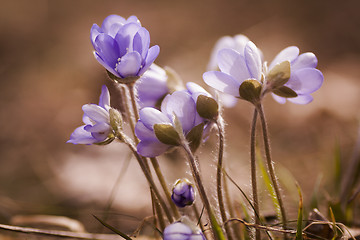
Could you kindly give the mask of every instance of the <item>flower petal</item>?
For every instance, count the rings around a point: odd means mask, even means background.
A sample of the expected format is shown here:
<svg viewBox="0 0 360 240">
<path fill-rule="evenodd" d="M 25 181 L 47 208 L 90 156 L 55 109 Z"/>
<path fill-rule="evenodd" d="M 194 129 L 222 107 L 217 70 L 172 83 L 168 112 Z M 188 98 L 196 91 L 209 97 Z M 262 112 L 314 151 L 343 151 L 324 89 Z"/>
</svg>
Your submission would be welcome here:
<svg viewBox="0 0 360 240">
<path fill-rule="evenodd" d="M 164 240 L 182 240 L 189 239 L 192 234 L 193 236 L 193 232 L 191 228 L 185 224 L 181 222 L 176 222 L 170 225 L 165 228 L 163 234 Z"/>
<path fill-rule="evenodd" d="M 144 64 L 139 72 L 139 76 L 141 76 L 150 66 L 155 60 L 159 54 L 160 50 L 159 46 L 157 45 L 153 46 L 152 46 L 148 51 L 145 59 L 143 63 Z"/>
<path fill-rule="evenodd" d="M 115 40 L 108 35 L 103 33 L 101 33 L 96 37 L 95 42 L 95 50 L 100 58 L 110 66 L 114 67 L 119 57 L 119 49 L 118 45 Z"/>
<path fill-rule="evenodd" d="M 261 55 L 258 49 L 254 43 L 250 41 L 246 44 L 244 51 L 245 60 L 250 74 L 252 79 L 253 78 L 259 80 L 260 80 L 262 71 L 262 66 Z"/>
<path fill-rule="evenodd" d="M 67 143 L 80 144 L 92 144 L 96 142 L 96 140 L 92 137 L 91 133 L 90 133 L 85 130 L 84 129 L 85 125 L 84 125 L 75 129 L 73 133 L 71 134 L 70 138 L 67 142 Z"/>
<path fill-rule="evenodd" d="M 137 152 L 141 155 L 145 157 L 155 157 L 160 155 L 167 151 L 167 150 L 172 147 L 170 146 L 160 142 L 157 140 L 142 140 L 137 146 Z"/>
<path fill-rule="evenodd" d="M 122 28 L 121 27 L 115 37 L 116 42 L 118 43 L 120 52 L 120 56 L 122 56 L 126 54 L 128 52 L 132 52 L 133 50 L 133 40 L 135 35 L 141 27 L 139 24 L 133 22 L 125 24 Z"/>
<path fill-rule="evenodd" d="M 135 135 L 141 140 L 146 140 L 144 139 L 151 140 L 156 140 L 157 138 L 153 130 L 152 130 L 148 128 L 139 120 L 136 124 L 135 129 Z"/>
<path fill-rule="evenodd" d="M 294 71 L 298 70 L 302 68 L 314 68 L 316 67 L 318 62 L 316 57 L 313 53 L 309 52 L 299 55 L 291 64 L 291 70 Z"/>
<path fill-rule="evenodd" d="M 103 33 L 103 31 L 97 24 L 93 24 L 93 25 L 90 31 L 90 39 L 95 50 L 96 43 L 95 45 L 95 40 L 97 36 L 101 33 Z"/>
<path fill-rule="evenodd" d="M 110 96 L 108 88 L 107 89 L 106 85 L 103 85 L 102 87 L 101 94 L 99 100 L 99 106 L 100 106 L 108 111 L 110 108 Z"/>
<path fill-rule="evenodd" d="M 96 60 L 104 67 L 110 72 L 116 76 L 118 77 L 122 77 L 115 71 L 115 65 L 111 66 L 102 59 L 96 51 L 93 52 L 93 53 Z"/>
<path fill-rule="evenodd" d="M 153 125 L 156 124 L 167 123 L 171 124 L 171 122 L 170 120 L 165 114 L 154 108 L 148 107 L 144 107 L 146 108 L 141 109 L 139 113 L 140 118 L 142 123 L 149 129 L 153 130 Z"/>
<path fill-rule="evenodd" d="M 295 91 L 296 93 L 301 94 L 308 94 L 313 92 L 317 90 L 321 87 L 324 78 L 322 73 L 317 69 L 313 68 L 304 68 L 293 72 L 289 80 L 285 85 Z"/>
<path fill-rule="evenodd" d="M 135 34 L 133 42 L 133 50 L 139 52 L 143 60 L 144 58 L 145 60 L 148 51 L 149 49 L 150 41 L 150 37 L 149 33 L 144 27 L 140 28 L 136 34 Z"/>
<path fill-rule="evenodd" d="M 195 117 L 196 113 L 196 108 L 195 103 L 190 94 L 187 93 L 183 91 L 177 91 L 172 94 L 167 96 L 167 100 L 162 108 L 163 113 L 166 113 L 170 119 L 173 119 L 174 114 L 177 116 L 182 125 L 182 127 L 185 133 L 189 132 L 194 126 Z"/>
<path fill-rule="evenodd" d="M 121 76 L 125 78 L 125 77 L 134 76 L 138 76 L 138 73 L 141 66 L 141 62 L 142 60 L 140 54 L 137 52 L 130 52 L 126 54 L 125 54 L 117 64 L 116 66 L 116 70 Z"/>
<path fill-rule="evenodd" d="M 97 132 L 109 132 L 110 128 L 110 125 L 104 122 L 99 122 L 101 123 L 98 123 L 94 125 L 87 125 L 84 127 L 84 131 L 85 130 L 92 133 Z"/>
<path fill-rule="evenodd" d="M 299 50 L 298 48 L 294 46 L 290 46 L 282 50 L 274 59 L 269 66 L 269 69 L 272 69 L 275 65 L 284 61 L 290 61 L 290 63 L 297 58 L 299 54 Z"/>
<path fill-rule="evenodd" d="M 103 122 L 108 123 L 109 121 L 109 113 L 103 108 L 95 104 L 86 104 L 82 106 L 82 109 L 87 116 L 92 120 L 96 122 Z"/>
<path fill-rule="evenodd" d="M 108 16 L 104 19 L 104 20 L 101 26 L 102 30 L 109 35 L 114 38 L 120 28 L 126 23 L 126 19 L 118 15 L 113 14 Z"/>
<path fill-rule="evenodd" d="M 241 84 L 241 83 L 237 81 L 231 76 L 227 74 L 217 71 L 208 71 L 210 72 L 206 72 L 203 74 L 203 78 L 206 84 L 214 88 L 219 91 L 232 95 L 236 97 L 239 97 L 239 88 Z"/>
<path fill-rule="evenodd" d="M 285 104 L 286 103 L 286 99 L 287 98 L 281 97 L 273 93 L 271 94 L 275 101 L 276 101 L 281 104 Z"/>
<path fill-rule="evenodd" d="M 298 104 L 307 104 L 313 101 L 313 97 L 312 96 L 308 94 L 309 95 L 299 95 L 298 97 L 292 98 L 288 98 L 287 100 L 293 103 Z"/>
<path fill-rule="evenodd" d="M 240 83 L 245 80 L 251 78 L 244 56 L 243 56 L 234 50 L 230 49 L 221 49 L 223 50 L 219 51 L 218 57 L 219 67 L 221 71 L 230 75 Z"/>
</svg>

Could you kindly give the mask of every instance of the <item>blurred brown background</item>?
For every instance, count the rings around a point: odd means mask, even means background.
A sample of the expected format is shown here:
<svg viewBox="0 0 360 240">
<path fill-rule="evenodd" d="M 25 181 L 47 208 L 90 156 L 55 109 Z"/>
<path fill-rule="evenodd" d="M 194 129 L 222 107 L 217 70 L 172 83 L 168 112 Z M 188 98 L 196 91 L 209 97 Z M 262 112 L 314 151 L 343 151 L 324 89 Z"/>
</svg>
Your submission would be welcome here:
<svg viewBox="0 0 360 240">
<path fill-rule="evenodd" d="M 157 64 L 174 68 L 185 81 L 195 81 L 205 86 L 202 79 L 212 47 L 218 38 L 225 35 L 245 34 L 262 49 L 266 59 L 271 60 L 277 52 L 290 45 L 297 45 L 302 52 L 313 51 L 319 59 L 319 69 L 325 74 L 324 86 L 314 94 L 314 102 L 305 106 L 291 104 L 279 105 L 270 98 L 266 98 L 265 109 L 267 113 L 274 158 L 278 166 L 284 166 L 299 182 L 305 193 L 305 201 L 308 201 L 314 184 L 319 175 L 329 176 L 332 172 L 333 153 L 336 142 L 342 147 L 344 160 L 350 155 L 357 135 L 360 101 L 360 18 L 358 1 L 330 1 L 314 0 L 292 1 L 252 1 L 220 0 L 200 1 L 176 1 L 124 0 L 113 1 L 75 0 L 0 0 L 0 7 L 0 133 L 0 220 L 6 224 L 14 214 L 49 214 L 70 216 L 85 222 L 88 230 L 95 230 L 98 224 L 90 214 L 102 215 L 121 168 L 126 164 L 127 150 L 120 144 L 112 144 L 106 147 L 88 146 L 78 146 L 65 143 L 74 129 L 81 124 L 81 106 L 86 103 L 97 103 L 101 85 L 105 84 L 107 78 L 104 70 L 93 57 L 89 34 L 92 23 L 101 24 L 106 16 L 114 13 L 125 17 L 136 15 L 150 32 L 152 45 L 157 44 L 161 49 Z M 224 111 L 227 128 L 227 164 L 230 173 L 244 189 L 249 187 L 248 150 L 249 127 L 252 111 L 250 104 L 240 101 L 235 108 Z M 126 173 L 122 175 L 111 216 L 127 230 L 132 231 L 139 221 L 120 214 L 126 214 L 140 218 L 151 214 L 148 192 L 145 181 L 135 161 L 131 161 Z M 186 161 L 163 159 L 161 164 L 169 183 L 182 176 L 179 171 L 172 173 L 173 169 L 183 168 L 186 173 Z M 215 133 L 208 143 L 202 147 L 203 165 L 213 169 L 216 144 Z M 212 171 L 206 171 L 207 185 L 213 184 Z"/>
</svg>

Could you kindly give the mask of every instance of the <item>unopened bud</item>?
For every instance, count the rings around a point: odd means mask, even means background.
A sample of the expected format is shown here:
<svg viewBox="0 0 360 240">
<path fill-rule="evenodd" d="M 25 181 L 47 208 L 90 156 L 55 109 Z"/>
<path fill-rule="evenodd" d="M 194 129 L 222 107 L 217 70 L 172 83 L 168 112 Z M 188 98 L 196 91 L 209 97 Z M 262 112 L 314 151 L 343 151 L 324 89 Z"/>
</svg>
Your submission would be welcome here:
<svg viewBox="0 0 360 240">
<path fill-rule="evenodd" d="M 195 199 L 195 193 L 193 185 L 192 185 L 188 179 L 184 178 L 176 181 L 172 190 L 172 195 L 171 197 L 176 206 L 182 208 L 186 206 L 192 205 Z"/>
</svg>

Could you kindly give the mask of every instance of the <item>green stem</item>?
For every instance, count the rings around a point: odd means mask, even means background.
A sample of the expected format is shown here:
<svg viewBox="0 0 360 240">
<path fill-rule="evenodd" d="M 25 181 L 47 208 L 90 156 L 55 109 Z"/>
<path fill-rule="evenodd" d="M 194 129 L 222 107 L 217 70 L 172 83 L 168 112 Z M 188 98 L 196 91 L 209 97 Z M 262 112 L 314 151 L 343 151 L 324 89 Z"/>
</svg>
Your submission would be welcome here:
<svg viewBox="0 0 360 240">
<path fill-rule="evenodd" d="M 217 175 L 217 182 L 216 187 L 217 185 L 217 190 L 218 202 L 221 216 L 223 223 L 225 223 L 227 219 L 226 215 L 225 206 L 223 198 L 223 194 L 222 189 L 223 189 L 222 184 L 222 180 L 223 162 L 224 142 L 224 125 L 223 120 L 220 116 L 217 121 L 218 132 L 219 136 L 219 150 L 218 154 Z M 225 225 L 224 227 L 226 232 L 226 234 L 229 240 L 232 240 L 231 230 L 229 225 Z"/>
<path fill-rule="evenodd" d="M 202 217 L 198 210 L 195 203 L 194 205 L 193 203 L 192 207 L 195 215 L 195 217 L 197 220 L 197 226 L 198 224 L 200 228 L 203 233 L 205 232 L 203 231 L 205 231 L 202 223 L 201 218 Z"/>
<path fill-rule="evenodd" d="M 263 132 L 264 145 L 266 158 L 267 161 L 266 161 L 268 169 L 274 188 L 279 205 L 280 210 L 282 219 L 283 227 L 285 229 L 287 229 L 287 219 L 284 206 L 281 195 L 278 181 L 276 177 L 272 159 L 271 160 L 271 155 L 270 146 L 267 127 L 266 119 L 264 113 L 263 108 L 261 104 L 257 104 L 256 108 L 259 113 Z M 286 233 L 285 235 L 284 234 L 286 240 Z"/>
<path fill-rule="evenodd" d="M 167 185 L 164 177 L 161 171 L 160 167 L 156 158 L 154 157 L 152 158 L 150 158 L 152 164 L 159 181 L 162 187 L 168 202 L 171 208 L 176 219 L 179 219 L 180 217 L 179 211 L 173 202 L 171 198 L 171 195 Z"/>
<path fill-rule="evenodd" d="M 258 112 L 255 108 L 254 112 L 251 127 L 251 135 L 250 144 L 251 148 L 250 152 L 251 166 L 251 178 L 252 192 L 254 211 L 255 224 L 260 225 L 260 221 L 259 214 L 260 216 L 259 207 L 257 190 L 257 186 L 256 165 L 256 147 L 256 125 Z M 260 240 L 261 238 L 261 233 L 259 229 L 255 228 L 255 238 L 256 240 Z"/>
</svg>

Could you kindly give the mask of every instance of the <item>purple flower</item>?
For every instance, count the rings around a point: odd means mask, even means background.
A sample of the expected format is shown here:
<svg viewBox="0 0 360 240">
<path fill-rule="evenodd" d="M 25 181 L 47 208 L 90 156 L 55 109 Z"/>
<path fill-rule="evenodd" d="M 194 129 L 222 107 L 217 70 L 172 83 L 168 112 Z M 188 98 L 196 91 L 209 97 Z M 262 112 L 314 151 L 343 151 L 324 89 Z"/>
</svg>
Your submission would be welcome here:
<svg viewBox="0 0 360 240">
<path fill-rule="evenodd" d="M 211 125 L 209 121 L 201 117 L 200 116 L 196 109 L 196 100 L 200 95 L 209 94 L 200 87 L 198 89 L 194 84 L 189 84 L 191 90 L 176 91 L 173 93 L 166 96 L 163 101 L 161 107 L 161 111 L 151 107 L 146 107 L 140 110 L 139 115 L 140 118 L 136 125 L 135 130 L 136 136 L 139 138 L 140 142 L 137 146 L 138 153 L 146 157 L 153 157 L 158 156 L 175 146 L 178 145 L 176 142 L 166 143 L 158 138 L 159 137 L 155 134 L 154 125 L 163 125 L 168 126 L 172 129 L 176 129 L 175 124 L 175 115 L 180 123 L 185 137 L 194 128 L 202 123 L 204 124 L 204 132 L 208 132 L 209 126 Z M 197 92 L 201 90 L 201 93 Z"/>
<path fill-rule="evenodd" d="M 109 110 L 111 109 L 110 104 L 110 97 L 109 92 L 106 86 L 104 85 L 101 92 L 99 103 L 99 105 L 93 104 L 87 104 L 83 105 L 82 109 L 84 112 L 83 119 L 84 125 L 75 129 L 69 138 L 71 139 L 66 142 L 76 144 L 90 144 L 99 143 L 103 142 L 108 139 L 112 131 L 110 124 L 110 117 Z"/>
<path fill-rule="evenodd" d="M 195 191 L 193 186 L 188 179 L 184 178 L 185 179 L 178 179 L 174 185 L 173 190 L 172 188 L 172 193 L 171 197 L 173 201 L 178 207 L 182 208 L 186 206 L 192 205 L 195 199 Z"/>
<path fill-rule="evenodd" d="M 170 92 L 167 81 L 168 77 L 165 70 L 153 63 L 148 70 L 144 74 L 136 83 L 137 92 L 138 98 L 138 103 L 140 108 L 149 107 L 160 107 L 161 100 Z"/>
<path fill-rule="evenodd" d="M 307 104 L 311 102 L 313 98 L 310 94 L 314 92 L 320 88 L 323 82 L 324 77 L 322 73 L 316 68 L 317 64 L 317 59 L 315 55 L 310 52 L 304 53 L 299 55 L 299 50 L 296 46 L 292 46 L 286 48 L 279 53 L 274 59 L 269 66 L 269 71 L 274 68 L 275 65 L 285 61 L 290 61 L 291 73 L 289 80 L 283 85 L 293 90 L 298 96 L 293 98 L 288 98 L 282 97 L 272 93 L 272 95 L 277 102 L 284 104 L 287 100 L 294 103 L 301 104 Z"/>
<path fill-rule="evenodd" d="M 239 89 L 241 84 L 246 80 L 256 80 L 261 82 L 262 74 L 262 66 L 261 53 L 255 45 L 255 44 L 250 41 L 246 43 L 242 53 L 235 50 L 227 48 L 220 50 L 217 57 L 218 64 L 220 71 L 211 71 L 203 73 L 203 78 L 205 83 L 219 91 L 225 93 L 229 94 L 236 97 L 240 97 Z"/>
<path fill-rule="evenodd" d="M 163 236 L 163 240 L 206 240 L 205 236 L 203 234 L 200 230 L 196 228 L 192 228 L 186 224 L 181 222 L 176 222 L 169 225 L 164 229 Z"/>
<path fill-rule="evenodd" d="M 141 24 L 137 17 L 132 16 L 127 19 L 125 19 L 117 15 L 110 15 L 105 19 L 100 27 L 96 24 L 93 25 L 90 32 L 91 41 L 95 50 L 94 53 L 96 60 L 102 65 L 112 74 L 119 78 L 134 77 L 141 76 L 151 65 L 159 54 L 159 47 L 156 45 L 150 48 L 150 37 L 149 33 Z"/>
</svg>

